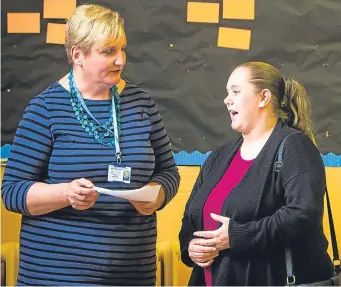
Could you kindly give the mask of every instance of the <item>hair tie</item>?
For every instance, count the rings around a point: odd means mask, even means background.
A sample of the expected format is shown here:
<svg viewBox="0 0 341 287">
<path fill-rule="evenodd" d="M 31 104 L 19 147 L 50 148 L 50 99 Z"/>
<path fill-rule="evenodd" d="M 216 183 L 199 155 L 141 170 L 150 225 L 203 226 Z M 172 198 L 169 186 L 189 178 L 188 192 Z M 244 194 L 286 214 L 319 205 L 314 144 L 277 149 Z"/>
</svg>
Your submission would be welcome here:
<svg viewBox="0 0 341 287">
<path fill-rule="evenodd" d="M 281 82 L 283 89 L 282 88 L 283 93 L 283 97 L 280 102 L 280 104 L 281 108 L 285 108 L 288 104 L 287 90 L 287 86 L 286 79 L 282 77 L 281 78 Z"/>
</svg>

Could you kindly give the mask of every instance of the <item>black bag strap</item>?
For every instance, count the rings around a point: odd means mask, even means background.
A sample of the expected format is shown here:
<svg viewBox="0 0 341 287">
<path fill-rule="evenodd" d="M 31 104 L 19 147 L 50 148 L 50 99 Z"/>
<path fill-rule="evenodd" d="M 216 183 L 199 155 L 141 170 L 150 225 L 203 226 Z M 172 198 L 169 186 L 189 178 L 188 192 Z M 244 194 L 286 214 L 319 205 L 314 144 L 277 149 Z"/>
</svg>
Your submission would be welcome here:
<svg viewBox="0 0 341 287">
<path fill-rule="evenodd" d="M 337 275 L 341 272 L 340 261 L 337 244 L 336 235 L 334 224 L 331 207 L 328 190 L 326 186 L 326 194 L 328 214 L 328 218 L 329 222 L 331 239 L 333 255 L 333 260 L 334 270 Z M 293 270 L 293 263 L 291 249 L 290 247 L 285 247 L 285 259 L 286 263 L 287 281 L 287 286 L 295 286 L 295 278 Z M 279 148 L 277 159 L 275 163 L 275 169 L 278 173 L 283 165 L 283 153 L 285 141 L 292 135 L 301 132 L 297 132 L 293 132 L 286 136 L 282 141 Z"/>
<path fill-rule="evenodd" d="M 333 258 L 334 269 L 336 273 L 337 274 L 339 274 L 341 272 L 340 259 L 339 255 L 337 242 L 336 235 L 333 218 L 332 213 L 331 205 L 330 201 L 327 186 L 326 188 L 326 195 L 327 203 L 328 215 L 330 230 L 331 240 L 332 244 Z"/>
</svg>

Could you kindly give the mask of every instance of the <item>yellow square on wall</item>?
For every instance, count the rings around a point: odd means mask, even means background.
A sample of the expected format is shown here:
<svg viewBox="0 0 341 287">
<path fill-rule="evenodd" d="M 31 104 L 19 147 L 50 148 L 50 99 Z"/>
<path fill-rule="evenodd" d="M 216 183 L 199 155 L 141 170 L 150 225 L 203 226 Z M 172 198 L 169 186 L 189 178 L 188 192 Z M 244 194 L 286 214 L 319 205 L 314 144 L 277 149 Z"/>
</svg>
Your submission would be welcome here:
<svg viewBox="0 0 341 287">
<path fill-rule="evenodd" d="M 219 21 L 219 3 L 215 3 L 195 2 L 188 2 L 187 9 L 187 22 L 191 22 L 212 23 L 218 23 Z"/>
<path fill-rule="evenodd" d="M 7 32 L 10 33 L 40 33 L 40 13 L 7 13 Z"/>
<path fill-rule="evenodd" d="M 255 18 L 255 1 L 253 0 L 223 0 L 223 18 L 226 19 L 235 19 L 250 20 L 254 20 Z"/>
<path fill-rule="evenodd" d="M 245 50 L 249 50 L 250 48 L 251 36 L 251 30 L 239 29 L 223 27 L 219 27 L 218 38 L 218 42 L 217 47 L 229 48 Z"/>
<path fill-rule="evenodd" d="M 60 19 L 66 19 L 70 17 L 75 10 L 76 8 L 76 0 L 43 0 L 43 17 L 45 18 Z"/>
<path fill-rule="evenodd" d="M 53 44 L 65 44 L 65 34 L 66 24 L 62 24 L 48 23 L 47 28 L 47 32 L 46 43 Z"/>
</svg>

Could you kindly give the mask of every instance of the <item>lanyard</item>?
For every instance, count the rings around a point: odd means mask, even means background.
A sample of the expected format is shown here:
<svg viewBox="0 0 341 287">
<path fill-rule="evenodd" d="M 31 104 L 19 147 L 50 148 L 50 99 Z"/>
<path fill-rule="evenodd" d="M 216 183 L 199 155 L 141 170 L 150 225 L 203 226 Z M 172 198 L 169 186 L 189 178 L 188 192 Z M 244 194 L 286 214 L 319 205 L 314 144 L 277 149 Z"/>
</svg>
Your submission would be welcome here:
<svg viewBox="0 0 341 287">
<path fill-rule="evenodd" d="M 121 163 L 121 156 L 122 154 L 120 149 L 119 140 L 118 128 L 117 121 L 117 117 L 115 105 L 115 100 L 113 95 L 112 98 L 112 117 L 114 129 L 114 133 L 109 129 L 108 129 L 99 123 L 98 121 L 92 114 L 86 105 L 86 104 L 74 82 L 73 81 L 73 86 L 76 92 L 77 96 L 77 97 L 83 108 L 87 113 L 95 122 L 110 133 L 114 135 L 115 146 L 116 152 L 115 154 L 117 159 L 117 163 Z"/>
</svg>

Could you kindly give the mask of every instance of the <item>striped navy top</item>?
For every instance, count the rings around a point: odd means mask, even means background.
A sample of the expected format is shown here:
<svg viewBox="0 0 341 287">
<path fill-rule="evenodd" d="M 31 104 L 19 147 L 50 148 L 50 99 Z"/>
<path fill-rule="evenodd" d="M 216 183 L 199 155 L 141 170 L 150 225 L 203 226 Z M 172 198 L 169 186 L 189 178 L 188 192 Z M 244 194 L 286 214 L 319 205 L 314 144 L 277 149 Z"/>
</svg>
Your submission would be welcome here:
<svg viewBox="0 0 341 287">
<path fill-rule="evenodd" d="M 107 182 L 108 165 L 116 162 L 115 148 L 101 145 L 81 127 L 71 106 L 69 93 L 57 82 L 30 102 L 18 127 L 6 168 L 2 188 L 2 198 L 7 209 L 23 214 L 20 238 L 20 264 L 17 285 L 155 285 L 156 269 L 156 214 L 149 216 L 140 215 L 128 201 L 107 195 L 101 194 L 93 207 L 84 211 L 75 210 L 71 206 L 40 216 L 30 216 L 26 204 L 26 196 L 29 189 L 35 182 L 43 182 L 53 184 L 69 182 L 78 178 L 87 178 L 97 186 L 112 189 L 137 189 L 151 181 L 160 183 L 166 192 L 166 204 L 176 195 L 180 180 L 164 125 L 152 99 L 146 92 L 131 83 L 127 83 L 119 98 L 121 106 L 121 124 L 120 145 L 122 152 L 122 162 L 132 167 L 131 183 Z M 102 125 L 109 119 L 110 100 L 85 100 L 90 111 Z"/>
</svg>

